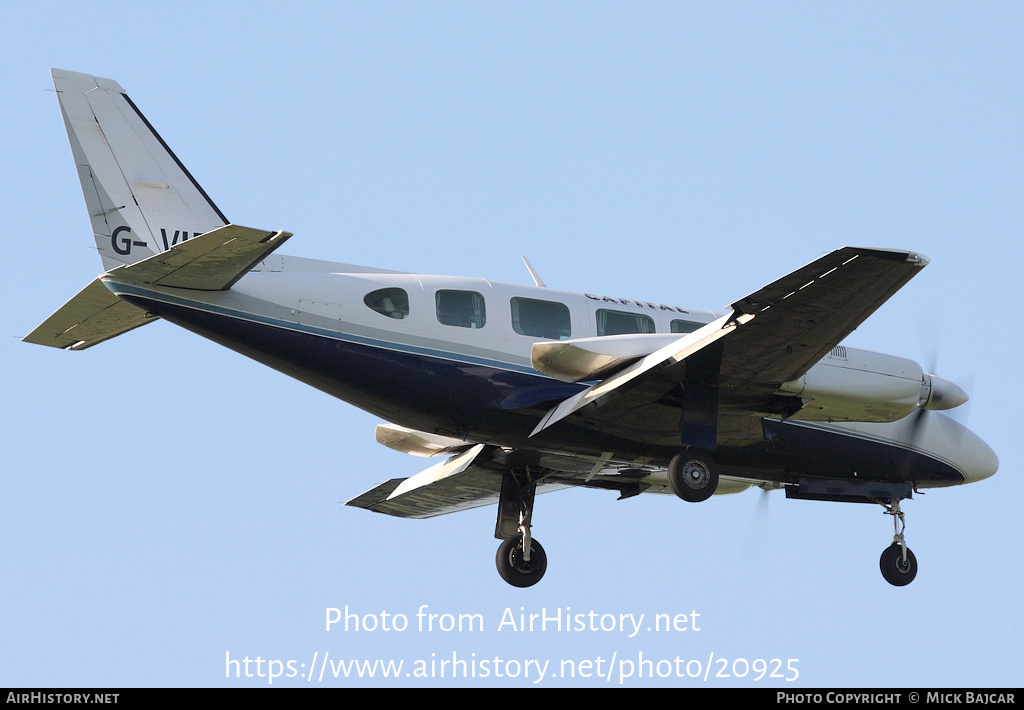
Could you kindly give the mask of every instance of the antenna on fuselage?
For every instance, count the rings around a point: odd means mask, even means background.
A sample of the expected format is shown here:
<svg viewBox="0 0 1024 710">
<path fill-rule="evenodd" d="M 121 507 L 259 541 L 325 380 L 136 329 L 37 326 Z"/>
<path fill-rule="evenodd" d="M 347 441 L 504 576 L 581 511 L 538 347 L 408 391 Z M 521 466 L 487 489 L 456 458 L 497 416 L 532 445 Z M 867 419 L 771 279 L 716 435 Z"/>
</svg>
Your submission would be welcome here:
<svg viewBox="0 0 1024 710">
<path fill-rule="evenodd" d="M 546 285 L 540 277 L 527 259 L 523 254 L 521 257 L 524 263 L 529 271 L 534 282 L 537 287 L 546 288 Z"/>
</svg>

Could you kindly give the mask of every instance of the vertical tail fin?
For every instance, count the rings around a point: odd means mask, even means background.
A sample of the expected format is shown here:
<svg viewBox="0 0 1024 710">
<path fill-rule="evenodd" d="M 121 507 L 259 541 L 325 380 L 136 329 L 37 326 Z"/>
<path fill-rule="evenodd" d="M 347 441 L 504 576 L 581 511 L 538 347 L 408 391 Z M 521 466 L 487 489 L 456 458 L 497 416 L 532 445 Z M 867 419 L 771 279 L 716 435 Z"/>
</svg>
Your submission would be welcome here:
<svg viewBox="0 0 1024 710">
<path fill-rule="evenodd" d="M 106 271 L 127 264 L 132 264 L 166 250 L 175 244 L 228 224 L 227 220 L 115 81 L 53 68 L 52 74 L 98 248 Z"/>
</svg>

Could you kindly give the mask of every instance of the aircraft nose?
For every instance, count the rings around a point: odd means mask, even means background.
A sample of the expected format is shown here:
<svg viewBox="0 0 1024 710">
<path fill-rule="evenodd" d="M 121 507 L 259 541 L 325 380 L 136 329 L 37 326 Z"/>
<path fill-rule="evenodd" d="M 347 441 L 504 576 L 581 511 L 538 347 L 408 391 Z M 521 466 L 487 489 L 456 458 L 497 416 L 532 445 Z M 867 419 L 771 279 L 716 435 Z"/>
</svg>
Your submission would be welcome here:
<svg viewBox="0 0 1024 710">
<path fill-rule="evenodd" d="M 967 483 L 985 479 L 993 475 L 997 472 L 999 465 L 998 457 L 988 444 L 970 431 L 967 439 L 964 443 L 962 461 Z"/>
</svg>

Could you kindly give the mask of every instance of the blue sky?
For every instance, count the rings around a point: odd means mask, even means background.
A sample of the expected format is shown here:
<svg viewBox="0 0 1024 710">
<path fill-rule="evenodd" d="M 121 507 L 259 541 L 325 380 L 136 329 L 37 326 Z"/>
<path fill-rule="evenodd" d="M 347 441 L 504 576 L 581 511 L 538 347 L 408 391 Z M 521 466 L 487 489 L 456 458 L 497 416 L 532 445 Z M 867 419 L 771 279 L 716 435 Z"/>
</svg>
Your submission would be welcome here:
<svg viewBox="0 0 1024 710">
<path fill-rule="evenodd" d="M 292 661 L 297 674 L 273 685 L 534 685 L 540 663 L 550 663 L 540 685 L 617 686 L 624 661 L 680 659 L 714 667 L 708 679 L 626 678 L 625 686 L 1017 686 L 1021 668 L 1019 354 L 1024 348 L 1014 316 L 1022 249 L 1024 170 L 1024 9 L 1017 3 L 558 3 L 38 3 L 7 7 L 0 56 L 5 82 L 4 201 L 11 258 L 5 281 L 0 532 L 0 686 L 261 686 L 270 679 L 226 677 L 226 658 Z M 539 498 L 533 523 L 551 564 L 542 584 L 523 591 L 506 586 L 494 571 L 493 510 L 488 508 L 426 521 L 396 520 L 341 505 L 386 478 L 415 474 L 428 463 L 374 444 L 375 418 L 168 324 L 159 323 L 78 354 L 22 344 L 22 337 L 101 271 L 48 71 L 51 66 L 117 79 L 229 218 L 246 226 L 293 231 L 286 253 L 405 270 L 531 283 L 519 256 L 524 253 L 550 286 L 715 310 L 842 244 L 912 248 L 930 256 L 930 266 L 854 333 L 847 344 L 938 363 L 938 373 L 969 388 L 968 422 L 1000 455 L 1001 472 L 980 484 L 926 493 L 903 505 L 920 571 L 914 584 L 899 590 L 881 580 L 877 559 L 893 533 L 880 507 L 795 501 L 754 491 L 689 507 L 671 498 L 571 490 Z M 698 614 L 699 631 L 512 631 L 503 616 L 568 610 L 589 615 Z M 399 679 L 305 678 L 317 659 L 404 662 Z M 406 631 L 325 629 L 326 609 L 346 607 L 360 615 L 407 617 Z M 451 658 L 493 668 L 488 678 L 421 678 L 404 675 L 420 662 Z M 426 612 L 482 619 L 483 630 L 419 631 L 416 614 Z M 798 659 L 796 682 L 764 678 L 735 660 Z M 577 678 L 559 675 L 562 660 L 577 664 Z"/>
</svg>

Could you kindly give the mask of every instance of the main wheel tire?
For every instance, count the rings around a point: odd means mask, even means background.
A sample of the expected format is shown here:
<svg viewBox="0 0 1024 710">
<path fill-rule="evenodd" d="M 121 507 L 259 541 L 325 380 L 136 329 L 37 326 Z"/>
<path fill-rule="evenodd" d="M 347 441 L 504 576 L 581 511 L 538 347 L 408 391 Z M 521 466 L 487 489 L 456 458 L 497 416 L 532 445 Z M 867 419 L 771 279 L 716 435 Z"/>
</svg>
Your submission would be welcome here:
<svg viewBox="0 0 1024 710">
<path fill-rule="evenodd" d="M 886 581 L 895 586 L 905 586 L 913 581 L 917 573 L 918 568 L 916 558 L 909 547 L 906 552 L 906 558 L 904 562 L 902 545 L 895 541 L 891 546 L 885 549 L 880 558 L 880 570 Z"/>
<path fill-rule="evenodd" d="M 717 466 L 709 454 L 695 451 L 685 451 L 672 458 L 668 470 L 668 478 L 671 489 L 680 498 L 689 502 L 701 502 L 713 495 L 718 487 L 719 477 Z"/>
<path fill-rule="evenodd" d="M 496 556 L 496 565 L 500 576 L 508 583 L 513 586 L 523 588 L 531 586 L 540 581 L 546 570 L 547 563 L 546 554 L 543 548 L 535 539 L 531 539 L 530 556 L 529 563 L 523 559 L 524 548 L 522 538 L 518 536 L 514 536 L 503 541 L 499 547 Z"/>
</svg>

